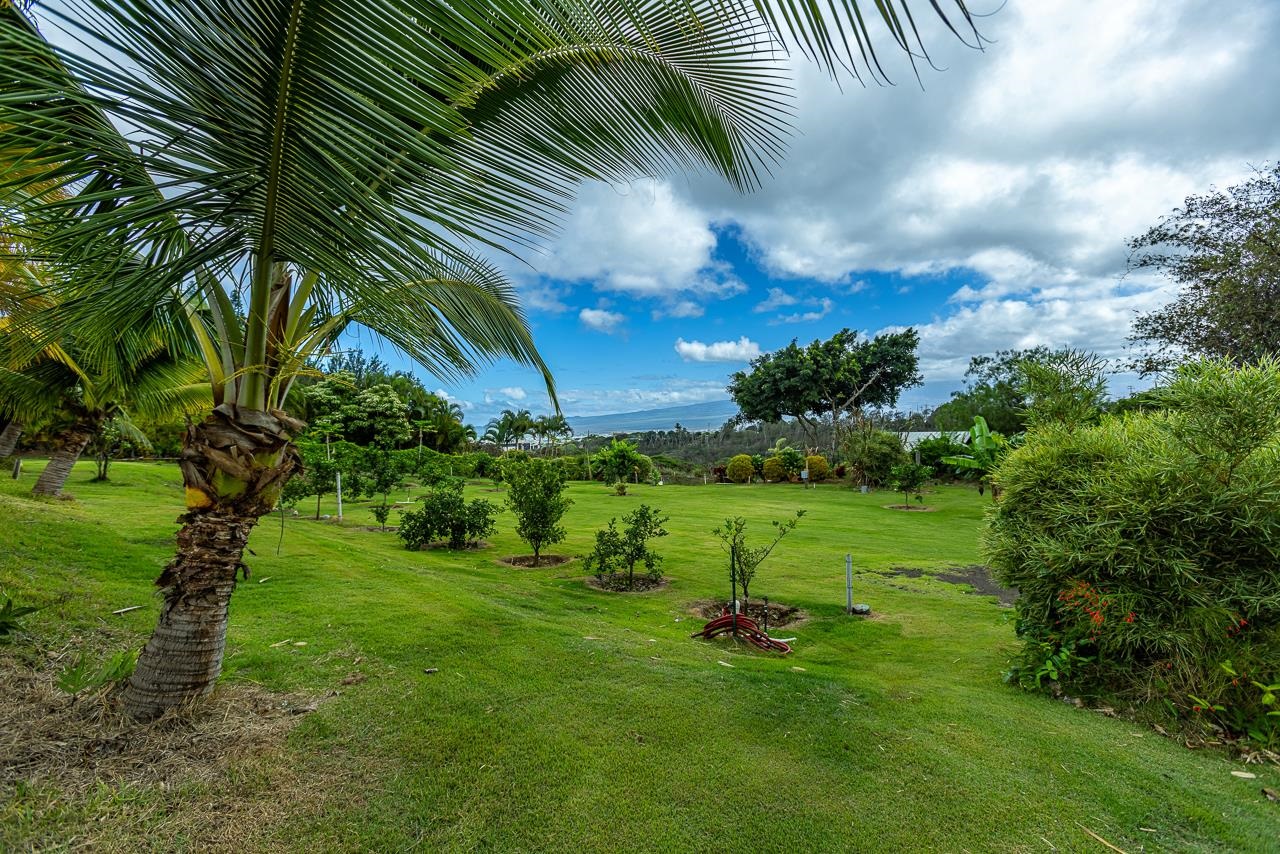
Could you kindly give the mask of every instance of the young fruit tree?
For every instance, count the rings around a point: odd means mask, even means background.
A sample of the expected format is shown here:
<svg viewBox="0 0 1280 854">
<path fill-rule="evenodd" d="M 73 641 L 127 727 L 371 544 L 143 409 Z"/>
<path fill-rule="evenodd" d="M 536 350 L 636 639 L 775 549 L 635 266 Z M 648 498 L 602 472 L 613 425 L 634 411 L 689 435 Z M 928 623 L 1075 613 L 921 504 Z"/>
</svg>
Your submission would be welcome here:
<svg viewBox="0 0 1280 854">
<path fill-rule="evenodd" d="M 923 502 L 922 488 L 933 474 L 932 467 L 910 463 L 903 463 L 891 467 L 889 483 L 891 488 L 904 494 L 904 507 L 910 507 L 910 499 L 913 494 L 919 503 Z"/>
<path fill-rule="evenodd" d="M 774 539 L 764 546 L 754 548 L 748 547 L 746 536 L 747 520 L 742 517 L 727 518 L 722 526 L 713 529 L 712 533 L 722 541 L 722 546 L 730 557 L 731 587 L 740 587 L 742 591 L 742 604 L 744 611 L 749 600 L 749 588 L 756 575 L 759 566 L 777 546 L 782 539 L 794 529 L 807 511 L 797 510 L 794 518 L 781 522 L 774 519 L 771 523 L 775 529 Z"/>
<path fill-rule="evenodd" d="M 660 567 L 663 558 L 649 547 L 649 539 L 667 536 L 669 532 L 662 527 L 669 519 L 650 506 L 643 504 L 623 517 L 624 529 L 619 533 L 616 518 L 612 518 L 606 528 L 597 532 L 594 551 L 584 560 L 584 567 L 603 583 L 609 576 L 609 586 L 630 590 L 635 588 L 634 570 L 637 564 L 644 565 L 650 579 L 656 582 L 663 576 Z M 611 582 L 622 570 L 627 574 L 621 585 L 615 585 Z"/>
<path fill-rule="evenodd" d="M 531 458 L 505 467 L 505 477 L 508 484 L 507 505 L 517 519 L 516 533 L 533 549 L 534 566 L 540 565 L 542 548 L 565 540 L 566 532 L 559 522 L 573 501 L 563 495 L 566 479 L 562 466 L 541 458 Z"/>
<path fill-rule="evenodd" d="M 553 234 L 581 179 L 617 181 L 699 167 L 714 170 L 740 191 L 755 188 L 782 154 L 793 92 L 779 54 L 791 48 L 834 75 L 886 76 L 873 42 L 891 44 L 912 62 L 927 55 L 905 1 L 822 5 L 789 0 L 694 0 L 688 3 L 622 4 L 504 0 L 481 4 L 260 0 L 256 3 L 68 1 L 39 7 L 64 36 L 48 44 L 17 3 L 0 3 L 0 56 L 4 57 L 4 97 L 0 99 L 0 157 L 25 168 L 0 170 L 0 216 L 39 235 L 41 255 L 66 272 L 59 331 L 103 343 L 119 337 L 143 312 L 178 298 L 211 380 L 214 411 L 186 431 L 181 461 L 187 507 L 175 556 L 158 579 L 165 605 L 122 698 L 127 714 L 145 719 L 211 691 L 221 670 L 231 598 L 249 535 L 299 466 L 293 440 L 305 424 L 282 408 L 294 379 L 353 323 L 390 342 L 434 376 L 459 378 L 500 357 L 534 367 L 555 392 L 509 280 L 472 247 L 519 250 Z M 963 1 L 929 4 L 948 30 L 978 48 L 983 42 Z M 46 200 L 40 187 L 74 188 L 75 202 Z"/>
</svg>

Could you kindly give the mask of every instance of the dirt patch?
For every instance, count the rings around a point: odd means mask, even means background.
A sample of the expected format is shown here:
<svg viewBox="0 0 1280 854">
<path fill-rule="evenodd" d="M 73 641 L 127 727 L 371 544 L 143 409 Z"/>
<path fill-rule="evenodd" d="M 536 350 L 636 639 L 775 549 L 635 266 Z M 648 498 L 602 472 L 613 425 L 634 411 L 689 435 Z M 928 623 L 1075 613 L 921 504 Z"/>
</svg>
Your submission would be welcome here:
<svg viewBox="0 0 1280 854">
<path fill-rule="evenodd" d="M 276 751 L 303 714 L 316 709 L 316 700 L 302 696 L 273 694 L 251 685 L 223 685 L 210 697 L 190 707 L 171 710 L 153 723 L 139 724 L 124 716 L 109 691 L 73 698 L 57 690 L 51 673 L 34 671 L 9 658 L 0 659 L 0 753 L 0 791 L 11 792 L 19 783 L 55 786 L 67 793 L 84 794 L 102 781 L 117 784 L 156 785 L 213 781 L 222 775 L 233 760 Z"/>
<path fill-rule="evenodd" d="M 927 512 L 935 512 L 937 508 L 925 505 L 901 504 L 893 504 L 889 505 L 882 505 L 883 509 L 888 509 L 902 511 Z"/>
<path fill-rule="evenodd" d="M 625 576 L 617 575 L 604 577 L 588 576 L 585 580 L 586 585 L 594 589 L 607 592 L 624 593 L 646 593 L 669 586 L 670 580 L 666 577 L 654 579 L 646 575 L 638 575 L 633 578 L 634 583 L 632 587 L 627 588 Z"/>
<path fill-rule="evenodd" d="M 808 619 L 808 615 L 798 607 L 771 601 L 768 605 L 768 618 L 767 623 L 770 628 L 788 626 Z M 728 600 L 706 599 L 692 603 L 689 607 L 689 613 L 708 620 L 719 616 L 729 608 Z M 763 601 L 750 600 L 744 614 L 754 620 L 763 628 L 765 620 L 765 606 Z"/>
<path fill-rule="evenodd" d="M 1003 606 L 1012 606 L 1018 596 L 1018 590 L 1005 587 L 995 582 L 988 567 L 979 565 L 973 565 L 939 572 L 929 572 L 916 568 L 894 568 L 882 574 L 889 576 L 902 576 L 912 578 L 927 577 L 953 584 L 967 585 L 973 588 L 970 592 L 974 595 L 995 596 Z"/>
<path fill-rule="evenodd" d="M 376 525 L 370 526 L 355 526 L 354 530 L 367 532 L 388 533 L 394 533 L 398 531 L 398 526 L 389 525 L 384 528 Z"/>
<path fill-rule="evenodd" d="M 574 559 L 571 555 L 548 554 L 542 554 L 536 567 L 533 563 L 534 559 L 532 555 L 519 555 L 496 559 L 497 564 L 509 567 L 525 569 L 542 569 L 558 567 L 570 562 Z"/>
</svg>

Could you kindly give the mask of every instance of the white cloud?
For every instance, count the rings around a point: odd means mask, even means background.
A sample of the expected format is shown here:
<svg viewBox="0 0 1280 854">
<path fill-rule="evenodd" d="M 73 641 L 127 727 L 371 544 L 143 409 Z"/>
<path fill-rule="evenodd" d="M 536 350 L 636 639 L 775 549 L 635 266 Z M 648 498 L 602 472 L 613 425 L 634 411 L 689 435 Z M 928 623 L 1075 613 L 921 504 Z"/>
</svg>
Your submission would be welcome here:
<svg viewBox="0 0 1280 854">
<path fill-rule="evenodd" d="M 689 300 L 680 300 L 660 309 L 655 310 L 651 313 L 654 320 L 659 320 L 665 317 L 684 319 L 702 317 L 705 313 L 705 308 L 702 304 Z"/>
<path fill-rule="evenodd" d="M 616 329 L 626 318 L 623 314 L 602 309 L 583 308 L 579 313 L 579 318 L 583 325 L 593 330 L 607 334 L 612 334 Z"/>
<path fill-rule="evenodd" d="M 476 404 L 472 401 L 459 398 L 451 394 L 443 388 L 439 388 L 435 390 L 434 394 L 449 403 L 458 405 L 465 413 L 475 408 Z"/>
<path fill-rule="evenodd" d="M 766 298 L 760 302 L 753 308 L 754 312 L 761 313 L 773 311 L 779 308 L 796 304 L 798 299 L 781 288 L 772 287 L 768 289 Z"/>
<path fill-rule="evenodd" d="M 628 387 L 624 388 L 572 388 L 563 390 L 558 394 L 562 407 L 576 415 L 592 415 L 704 402 L 726 399 L 726 383 L 722 380 L 687 380 L 678 379 L 663 381 L 659 387 L 651 388 Z"/>
<path fill-rule="evenodd" d="M 485 404 L 510 403 L 518 403 L 526 400 L 528 393 L 523 387 L 508 386 L 492 389 L 485 389 L 484 400 Z"/>
<path fill-rule="evenodd" d="M 678 338 L 673 347 L 685 362 L 747 362 L 759 356 L 761 352 L 758 344 L 743 336 L 736 341 L 721 341 L 708 344 L 698 341 L 686 341 L 682 338 Z"/>
<path fill-rule="evenodd" d="M 812 322 L 822 319 L 834 309 L 834 301 L 827 297 L 824 297 L 812 304 L 818 305 L 814 310 L 779 316 L 770 322 L 772 326 L 781 323 L 793 323 Z"/>
</svg>

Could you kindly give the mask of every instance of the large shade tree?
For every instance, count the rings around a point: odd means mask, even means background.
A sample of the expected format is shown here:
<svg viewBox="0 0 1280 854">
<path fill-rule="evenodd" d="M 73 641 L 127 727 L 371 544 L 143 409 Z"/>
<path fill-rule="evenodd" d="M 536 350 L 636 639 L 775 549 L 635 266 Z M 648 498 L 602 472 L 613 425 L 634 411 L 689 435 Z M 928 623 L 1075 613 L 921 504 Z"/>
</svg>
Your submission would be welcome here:
<svg viewBox="0 0 1280 854">
<path fill-rule="evenodd" d="M 290 327 L 327 312 L 344 311 L 439 375 L 465 374 L 489 359 L 507 356 L 545 371 L 508 281 L 475 253 L 478 245 L 519 249 L 550 233 L 580 179 L 625 180 L 674 168 L 705 167 L 748 190 L 781 152 L 790 95 L 777 48 L 796 45 L 828 68 L 881 75 L 867 19 L 856 4 L 710 0 L 674 4 L 527 0 L 477 3 L 310 0 L 266 0 L 256 3 L 73 0 L 41 9 L 44 16 L 82 40 L 74 51 L 51 51 L 11 6 L 0 12 L 0 54 L 6 58 L 0 102 L 0 151 L 77 188 L 74 204 L 30 204 L 20 174 L 0 179 L 0 199 L 41 228 L 49 257 L 77 271 L 67 323 L 105 334 L 126 327 L 139 307 L 178 292 L 209 317 L 205 348 L 217 404 L 209 419 L 188 429 L 181 463 L 188 504 L 175 558 L 157 581 L 166 595 L 158 624 L 123 695 L 128 712 L 143 718 L 211 690 L 221 666 L 228 606 L 249 533 L 298 465 L 292 437 L 303 425 L 279 410 L 294 359 L 282 347 Z M 907 5 L 887 0 L 874 6 L 892 41 L 915 57 L 924 49 Z M 114 260 L 127 242 L 150 258 L 146 270 L 123 275 Z M 932 5 L 955 32 L 973 32 L 964 4 Z M 243 295 L 244 315 L 231 310 L 228 287 Z"/>
</svg>

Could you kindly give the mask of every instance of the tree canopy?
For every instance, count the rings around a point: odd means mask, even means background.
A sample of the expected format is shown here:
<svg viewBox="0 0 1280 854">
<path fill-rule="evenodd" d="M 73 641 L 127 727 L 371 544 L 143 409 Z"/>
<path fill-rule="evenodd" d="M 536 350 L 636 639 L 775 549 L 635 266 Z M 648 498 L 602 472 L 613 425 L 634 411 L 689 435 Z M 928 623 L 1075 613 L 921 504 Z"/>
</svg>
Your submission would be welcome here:
<svg viewBox="0 0 1280 854">
<path fill-rule="evenodd" d="M 1258 170 L 1253 178 L 1236 186 L 1186 198 L 1183 206 L 1131 242 L 1130 270 L 1154 270 L 1164 273 L 1181 288 L 1171 303 L 1136 318 L 1131 339 L 1140 349 L 1133 367 L 1146 374 L 1166 370 L 1186 356 L 1227 358 L 1238 364 L 1280 353 L 1280 162 L 1268 170 Z"/>
<path fill-rule="evenodd" d="M 825 419 L 835 421 L 848 413 L 867 408 L 894 406 L 902 390 L 921 383 L 916 350 L 919 343 L 918 333 L 912 328 L 860 340 L 857 332 L 845 328 L 826 341 L 816 340 L 802 348 L 795 339 L 786 347 L 754 358 L 748 371 L 738 371 L 732 375 L 728 391 L 740 410 L 742 420 L 772 423 L 788 417 L 798 419 L 812 435 L 817 422 Z"/>
</svg>

